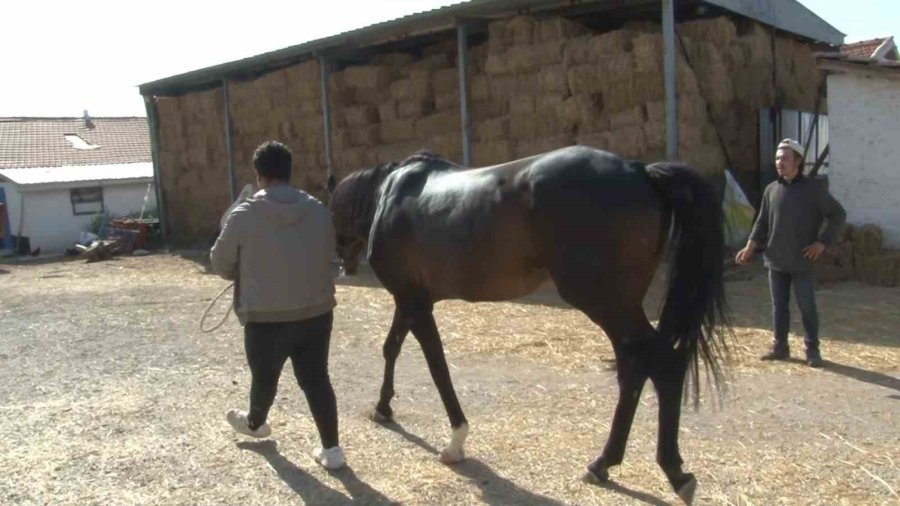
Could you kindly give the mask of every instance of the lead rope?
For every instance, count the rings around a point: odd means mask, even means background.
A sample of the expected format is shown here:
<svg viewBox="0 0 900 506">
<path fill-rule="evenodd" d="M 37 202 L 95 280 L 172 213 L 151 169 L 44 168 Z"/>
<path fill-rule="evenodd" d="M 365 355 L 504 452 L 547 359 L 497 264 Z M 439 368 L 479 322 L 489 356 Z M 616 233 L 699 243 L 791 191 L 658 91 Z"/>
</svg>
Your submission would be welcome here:
<svg viewBox="0 0 900 506">
<path fill-rule="evenodd" d="M 234 282 L 231 282 L 219 292 L 219 293 L 210 303 L 204 311 L 200 319 L 199 324 L 201 331 L 205 333 L 209 333 L 214 331 L 221 327 L 227 320 L 233 307 L 233 299 L 228 309 L 218 324 L 208 329 L 204 327 L 204 323 L 211 309 L 226 292 L 234 286 Z"/>
</svg>

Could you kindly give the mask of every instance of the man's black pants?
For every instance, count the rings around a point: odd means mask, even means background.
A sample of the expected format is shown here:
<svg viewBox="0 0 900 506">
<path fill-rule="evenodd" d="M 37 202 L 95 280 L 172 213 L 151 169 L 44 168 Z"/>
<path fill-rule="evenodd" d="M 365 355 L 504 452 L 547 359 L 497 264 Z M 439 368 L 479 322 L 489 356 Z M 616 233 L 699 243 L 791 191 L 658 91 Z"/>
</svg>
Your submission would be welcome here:
<svg viewBox="0 0 900 506">
<path fill-rule="evenodd" d="M 290 357 L 296 378 L 305 395 L 319 433 L 324 448 L 330 448 L 338 445 L 338 419 L 335 395 L 331 385 L 328 370 L 329 345 L 334 312 L 330 311 L 322 315 L 302 321 L 271 323 L 246 323 L 245 328 L 245 349 L 252 377 L 250 394 L 249 427 L 254 430 L 266 422 L 267 415 L 275 399 L 279 378 L 286 360 Z"/>
</svg>

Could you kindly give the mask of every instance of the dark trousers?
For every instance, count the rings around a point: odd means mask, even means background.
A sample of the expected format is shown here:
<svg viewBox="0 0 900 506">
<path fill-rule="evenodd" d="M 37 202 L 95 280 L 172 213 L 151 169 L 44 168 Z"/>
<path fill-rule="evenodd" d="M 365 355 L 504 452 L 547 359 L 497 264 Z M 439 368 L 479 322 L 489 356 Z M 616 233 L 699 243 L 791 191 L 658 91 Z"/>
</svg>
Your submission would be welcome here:
<svg viewBox="0 0 900 506">
<path fill-rule="evenodd" d="M 265 422 L 276 395 L 279 378 L 286 360 L 290 357 L 296 378 L 305 396 L 319 433 L 324 449 L 338 445 L 338 419 L 335 395 L 331 385 L 328 370 L 329 345 L 334 313 L 330 311 L 320 316 L 301 321 L 278 323 L 246 323 L 245 328 L 245 349 L 252 377 L 250 393 L 250 407 L 248 418 L 250 428 L 255 430 Z"/>
<path fill-rule="evenodd" d="M 819 321 L 815 297 L 815 285 L 813 273 L 794 274 L 769 270 L 770 289 L 772 302 L 775 346 L 787 348 L 790 323 L 790 312 L 789 307 L 791 286 L 793 285 L 794 295 L 802 316 L 802 321 L 805 333 L 805 343 L 808 350 L 818 350 L 819 344 L 818 332 L 819 328 Z"/>
</svg>

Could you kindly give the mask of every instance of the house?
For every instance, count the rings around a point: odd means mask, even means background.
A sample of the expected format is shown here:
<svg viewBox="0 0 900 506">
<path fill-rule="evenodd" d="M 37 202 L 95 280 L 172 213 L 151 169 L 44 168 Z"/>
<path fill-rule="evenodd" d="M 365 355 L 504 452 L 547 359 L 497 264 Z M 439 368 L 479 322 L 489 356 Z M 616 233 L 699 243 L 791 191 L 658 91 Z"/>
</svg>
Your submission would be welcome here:
<svg viewBox="0 0 900 506">
<path fill-rule="evenodd" d="M 900 57 L 893 36 L 885 38 L 878 38 L 854 43 L 844 44 L 841 48 L 841 54 L 853 58 L 896 61 L 900 60 Z"/>
<path fill-rule="evenodd" d="M 887 58 L 873 58 L 870 52 L 867 57 L 850 56 L 843 52 L 839 54 L 818 54 L 818 67 L 827 73 L 828 103 L 831 136 L 830 145 L 831 166 L 829 176 L 830 190 L 847 210 L 849 222 L 857 224 L 873 223 L 882 228 L 885 248 L 900 249 L 900 208 L 897 204 L 900 190 L 900 173 L 897 162 L 900 158 L 900 143 L 897 138 L 900 127 L 900 62 Z"/>
<path fill-rule="evenodd" d="M 0 118 L 0 200 L 5 206 L 3 247 L 24 253 L 28 250 L 61 251 L 71 247 L 99 216 L 119 216 L 156 210 L 156 203 L 149 135 L 145 118 L 91 118 L 86 114 L 81 118 Z"/>
<path fill-rule="evenodd" d="M 800 131 L 816 117 L 825 126 L 821 76 L 812 53 L 840 47 L 845 36 L 795 0 L 580 0 L 471 0 L 141 85 L 153 134 L 161 214 L 170 242 L 185 244 L 206 241 L 241 186 L 254 180 L 250 160 L 255 147 L 269 138 L 284 141 L 295 155 L 294 184 L 326 200 L 326 181 L 427 148 L 452 161 L 468 166 L 491 165 L 575 144 L 589 145 L 647 162 L 676 157 L 721 180 L 728 167 L 753 202 L 757 200 L 768 179 L 774 179 L 774 148 L 783 132 Z"/>
</svg>

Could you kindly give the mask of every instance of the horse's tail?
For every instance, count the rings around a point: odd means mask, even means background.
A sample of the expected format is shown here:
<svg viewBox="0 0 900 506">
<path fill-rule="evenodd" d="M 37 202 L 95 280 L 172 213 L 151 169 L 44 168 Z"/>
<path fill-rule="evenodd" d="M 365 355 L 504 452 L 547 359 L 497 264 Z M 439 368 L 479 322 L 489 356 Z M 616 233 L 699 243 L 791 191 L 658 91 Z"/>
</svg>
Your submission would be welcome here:
<svg viewBox="0 0 900 506">
<path fill-rule="evenodd" d="M 674 347 L 683 349 L 687 353 L 688 375 L 685 385 L 686 399 L 693 397 L 694 405 L 698 406 L 700 390 L 699 357 L 703 357 L 708 379 L 718 391 L 724 386 L 724 362 L 729 357 L 725 335 L 729 325 L 723 279 L 724 242 L 723 237 L 723 216 L 718 191 L 695 170 L 684 165 L 669 163 L 656 163 L 645 168 L 651 182 L 672 214 L 671 237 L 669 248 L 668 285 L 657 330 L 661 338 L 671 341 Z"/>
</svg>

